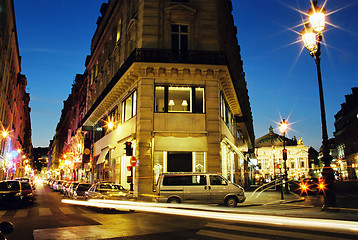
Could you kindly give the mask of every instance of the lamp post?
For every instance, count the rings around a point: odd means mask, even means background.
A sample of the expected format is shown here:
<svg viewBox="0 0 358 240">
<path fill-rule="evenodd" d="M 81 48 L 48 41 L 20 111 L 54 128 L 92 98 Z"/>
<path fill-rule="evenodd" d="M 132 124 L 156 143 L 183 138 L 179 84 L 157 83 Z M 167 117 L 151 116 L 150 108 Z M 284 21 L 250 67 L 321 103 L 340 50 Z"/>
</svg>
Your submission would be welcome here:
<svg viewBox="0 0 358 240">
<path fill-rule="evenodd" d="M 275 146 L 272 146 L 272 150 L 271 150 L 273 157 L 273 177 L 276 181 L 276 174 L 275 170 L 276 166 L 275 161 L 275 155 L 276 149 L 275 151 Z"/>
<path fill-rule="evenodd" d="M 284 178 L 285 184 L 284 189 L 285 193 L 289 193 L 288 184 L 287 167 L 287 163 L 286 165 L 287 159 L 287 150 L 285 144 L 285 133 L 288 127 L 288 124 L 286 120 L 284 119 L 283 118 L 279 125 L 280 132 L 283 134 L 283 156 Z"/>
<path fill-rule="evenodd" d="M 321 46 L 321 42 L 323 37 L 322 33 L 325 28 L 325 9 L 317 6 L 317 1 L 315 0 L 311 2 L 312 8 L 308 13 L 310 26 L 306 24 L 304 29 L 301 33 L 303 42 L 305 46 L 310 52 L 310 54 L 315 60 L 317 71 L 319 91 L 320 105 L 321 114 L 322 136 L 322 154 L 323 152 L 322 160 L 324 163 L 324 167 L 322 171 L 322 176 L 324 180 L 326 187 L 326 191 L 324 195 L 324 204 L 321 210 L 325 210 L 329 207 L 333 207 L 336 206 L 336 200 L 334 190 L 333 191 L 334 174 L 333 170 L 330 165 L 332 158 L 329 153 L 328 142 L 328 138 L 325 111 L 323 92 L 321 72 L 320 64 Z"/>
</svg>

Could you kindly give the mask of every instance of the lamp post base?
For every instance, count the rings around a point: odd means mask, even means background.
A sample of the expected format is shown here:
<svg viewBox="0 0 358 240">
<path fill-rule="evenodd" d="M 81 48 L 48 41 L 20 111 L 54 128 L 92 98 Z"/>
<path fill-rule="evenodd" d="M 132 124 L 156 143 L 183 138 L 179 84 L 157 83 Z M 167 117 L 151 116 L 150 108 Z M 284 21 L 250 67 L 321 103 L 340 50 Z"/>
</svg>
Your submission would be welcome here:
<svg viewBox="0 0 358 240">
<path fill-rule="evenodd" d="M 334 185 L 333 187 L 334 181 L 334 171 L 331 167 L 330 164 L 330 160 L 327 164 L 327 162 L 325 162 L 325 166 L 322 171 L 322 175 L 324 182 L 325 186 L 324 193 L 324 206 L 323 204 L 322 210 L 326 209 L 330 207 L 336 207 L 336 198 L 334 190 Z"/>
</svg>

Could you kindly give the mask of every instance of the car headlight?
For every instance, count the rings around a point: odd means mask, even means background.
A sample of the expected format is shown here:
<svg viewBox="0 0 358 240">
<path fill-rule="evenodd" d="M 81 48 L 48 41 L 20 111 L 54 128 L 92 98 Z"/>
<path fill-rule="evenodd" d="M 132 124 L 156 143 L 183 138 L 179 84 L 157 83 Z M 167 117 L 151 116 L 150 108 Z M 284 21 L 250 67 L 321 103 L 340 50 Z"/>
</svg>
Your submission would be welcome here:
<svg viewBox="0 0 358 240">
<path fill-rule="evenodd" d="M 16 197 L 21 196 L 21 192 L 17 192 L 15 195 Z"/>
</svg>

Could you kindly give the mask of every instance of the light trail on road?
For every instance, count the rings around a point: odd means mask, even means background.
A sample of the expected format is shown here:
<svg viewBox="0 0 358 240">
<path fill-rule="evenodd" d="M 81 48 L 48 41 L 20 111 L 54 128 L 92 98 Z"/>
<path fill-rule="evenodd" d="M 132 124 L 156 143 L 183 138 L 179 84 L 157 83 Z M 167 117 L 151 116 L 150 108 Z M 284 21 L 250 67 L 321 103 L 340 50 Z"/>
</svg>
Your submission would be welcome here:
<svg viewBox="0 0 358 240">
<path fill-rule="evenodd" d="M 128 210 L 134 210 L 139 211 L 165 214 L 178 215 L 190 217 L 196 217 L 219 220 L 253 223 L 295 228 L 302 228 L 312 230 L 322 231 L 347 234 L 358 235 L 358 222 L 337 220 L 301 218 L 294 217 L 272 216 L 267 215 L 247 214 L 248 213 L 242 214 L 234 211 L 228 212 L 216 212 L 207 207 L 187 204 L 163 204 L 144 202 L 126 201 L 100 200 L 92 199 L 88 201 L 83 201 L 63 199 L 62 203 L 95 207 Z"/>
</svg>

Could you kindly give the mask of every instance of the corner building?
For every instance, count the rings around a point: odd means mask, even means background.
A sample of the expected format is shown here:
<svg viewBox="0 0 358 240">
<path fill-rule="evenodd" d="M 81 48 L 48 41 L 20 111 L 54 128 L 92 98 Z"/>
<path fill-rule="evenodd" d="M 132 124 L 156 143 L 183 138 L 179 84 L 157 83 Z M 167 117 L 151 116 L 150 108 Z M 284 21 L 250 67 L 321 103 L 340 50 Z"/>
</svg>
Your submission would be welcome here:
<svg viewBox="0 0 358 240">
<path fill-rule="evenodd" d="M 82 129 L 92 129 L 84 135 L 84 139 L 90 138 L 92 142 L 90 163 L 84 164 L 94 181 L 107 180 L 119 183 L 128 188 L 127 178 L 130 174 L 126 167 L 130 165 L 130 157 L 125 155 L 125 142 L 131 142 L 137 162 L 134 172 L 133 184 L 135 194 L 140 197 L 152 193 L 159 173 L 164 172 L 214 172 L 222 174 L 230 180 L 243 185 L 248 184 L 247 162 L 254 143 L 254 136 L 251 111 L 240 52 L 236 36 L 237 31 L 233 21 L 231 0 L 135 0 L 127 1 L 111 0 L 101 6 L 101 15 L 97 22 L 97 29 L 92 39 L 91 54 L 86 60 L 87 89 L 86 108 L 82 121 Z M 114 128 L 109 127 L 109 123 L 114 123 Z"/>
</svg>

